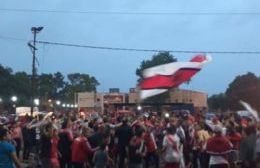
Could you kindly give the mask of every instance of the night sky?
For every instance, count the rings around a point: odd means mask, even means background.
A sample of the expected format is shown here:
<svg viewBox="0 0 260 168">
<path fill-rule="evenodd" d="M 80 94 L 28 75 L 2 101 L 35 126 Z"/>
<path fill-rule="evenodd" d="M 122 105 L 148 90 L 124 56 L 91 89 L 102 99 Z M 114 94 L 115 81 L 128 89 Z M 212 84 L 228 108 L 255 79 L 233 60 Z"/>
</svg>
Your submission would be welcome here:
<svg viewBox="0 0 260 168">
<path fill-rule="evenodd" d="M 0 0 L 0 64 L 11 67 L 15 71 L 25 71 L 31 74 L 32 54 L 26 43 L 33 38 L 30 28 L 34 26 L 44 26 L 43 30 L 37 36 L 37 40 L 98 46 L 171 50 L 221 51 L 260 51 L 260 11 L 260 0 L 220 0 L 216 1 L 200 0 L 97 0 L 46 0 L 42 1 L 28 0 Z M 138 52 L 103 50 L 37 44 L 37 56 L 39 61 L 38 74 L 45 73 L 51 73 L 59 71 L 65 74 L 77 72 L 94 75 L 101 84 L 97 90 L 107 92 L 110 87 L 119 87 L 123 92 L 136 85 L 136 78 L 135 71 L 142 60 L 151 58 L 154 52 Z M 250 71 L 260 76 L 260 54 L 212 54 L 213 61 L 194 77 L 189 85 L 182 85 L 183 88 L 193 89 L 208 92 L 209 95 L 225 91 L 229 84 L 237 75 L 246 73 Z M 21 12 L 2 9 L 19 9 L 65 11 L 79 11 L 83 12 L 90 11 L 105 12 L 100 13 L 46 12 Z M 188 60 L 196 54 L 172 53 L 180 61 Z M 164 12 L 175 13 L 173 12 L 196 13 L 191 15 L 159 14 Z M 126 14 L 124 12 L 155 13 L 157 14 Z M 242 13 L 259 13 L 257 14 L 231 14 L 235 12 Z M 110 14 L 106 12 L 123 12 L 123 14 Z M 23 40 L 12 40 L 5 37 L 19 38 Z M 199 11 L 212 14 L 198 15 Z"/>
</svg>

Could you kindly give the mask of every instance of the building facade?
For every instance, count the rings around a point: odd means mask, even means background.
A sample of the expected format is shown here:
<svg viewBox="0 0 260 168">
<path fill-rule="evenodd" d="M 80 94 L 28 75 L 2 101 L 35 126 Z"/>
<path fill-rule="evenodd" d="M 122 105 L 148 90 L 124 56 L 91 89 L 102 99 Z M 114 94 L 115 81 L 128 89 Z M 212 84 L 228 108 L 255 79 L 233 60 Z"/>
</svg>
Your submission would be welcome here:
<svg viewBox="0 0 260 168">
<path fill-rule="evenodd" d="M 140 105 L 141 103 L 138 90 L 135 88 L 131 88 L 128 93 L 124 93 L 120 92 L 120 90 L 116 88 L 112 88 L 108 93 L 100 93 L 88 92 L 78 93 L 78 104 L 79 108 L 83 108 L 88 111 L 96 111 L 100 112 L 116 110 L 115 105 L 117 108 L 117 104 L 121 104 L 124 108 L 128 109 L 126 106 Z M 207 104 L 207 93 L 197 91 L 180 89 L 172 89 L 169 93 L 169 99 L 164 103 L 173 104 L 191 104 L 195 107 L 194 108 L 199 110 L 203 109 L 207 109 L 208 105 Z M 133 109 L 134 108 L 129 108 L 129 109 Z"/>
</svg>

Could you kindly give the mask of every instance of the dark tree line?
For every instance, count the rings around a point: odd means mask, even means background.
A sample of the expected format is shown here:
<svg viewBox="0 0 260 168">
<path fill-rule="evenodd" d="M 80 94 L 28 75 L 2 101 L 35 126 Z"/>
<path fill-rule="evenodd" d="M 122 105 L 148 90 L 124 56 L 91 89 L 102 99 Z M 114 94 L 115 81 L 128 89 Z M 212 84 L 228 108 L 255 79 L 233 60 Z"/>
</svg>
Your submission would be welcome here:
<svg viewBox="0 0 260 168">
<path fill-rule="evenodd" d="M 259 104 L 260 96 L 260 77 L 255 75 L 254 73 L 249 72 L 246 74 L 237 76 L 229 85 L 229 86 L 225 92 L 226 93 L 222 93 L 215 95 L 211 96 L 208 100 L 209 105 L 210 109 L 215 110 L 222 110 L 220 111 L 232 110 L 236 111 L 237 110 L 243 110 L 243 107 L 239 104 L 239 100 L 242 100 L 249 103 L 255 109 L 260 112 L 260 102 Z"/>
<path fill-rule="evenodd" d="M 58 72 L 51 74 L 41 74 L 36 77 L 36 86 L 37 86 L 35 96 L 41 100 L 41 102 L 47 101 L 49 99 L 65 101 L 69 102 L 73 102 L 74 98 L 74 92 L 92 91 L 96 91 L 96 89 L 99 84 L 95 77 L 91 76 L 88 74 L 75 73 L 69 74 L 65 78 L 63 74 Z M 0 65 L 0 97 L 2 100 L 2 105 L 6 106 L 11 103 L 10 97 L 14 95 L 18 97 L 17 105 L 27 106 L 30 105 L 31 85 L 31 75 L 24 72 L 14 72 L 11 68 Z"/>
</svg>

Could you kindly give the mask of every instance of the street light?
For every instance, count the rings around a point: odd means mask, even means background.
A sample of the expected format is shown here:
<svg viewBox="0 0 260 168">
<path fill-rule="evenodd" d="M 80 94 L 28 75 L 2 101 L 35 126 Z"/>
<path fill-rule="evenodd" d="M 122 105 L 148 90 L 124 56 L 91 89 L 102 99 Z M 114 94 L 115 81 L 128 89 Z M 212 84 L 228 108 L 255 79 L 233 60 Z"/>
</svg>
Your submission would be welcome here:
<svg viewBox="0 0 260 168">
<path fill-rule="evenodd" d="M 170 117 L 170 114 L 169 113 L 165 113 L 165 117 L 168 118 Z"/>
<path fill-rule="evenodd" d="M 16 96 L 12 96 L 11 98 L 12 102 L 16 103 L 15 102 L 17 101 L 17 97 Z"/>
<path fill-rule="evenodd" d="M 3 98 L 0 98 L 0 102 L 1 104 L 3 100 L 1 99 Z"/>
<path fill-rule="evenodd" d="M 40 102 L 40 100 L 38 99 L 34 99 L 34 104 L 37 106 L 39 106 Z"/>
<path fill-rule="evenodd" d="M 59 106 L 61 103 L 61 101 L 57 100 L 56 102 L 56 106 L 57 104 Z"/>
<path fill-rule="evenodd" d="M 45 27 L 32 27 L 31 30 L 33 34 L 35 32 L 38 33 Z"/>
<path fill-rule="evenodd" d="M 65 105 L 63 102 L 62 107 L 66 107 L 66 103 Z"/>
<path fill-rule="evenodd" d="M 143 108 L 139 105 L 137 108 L 138 111 L 141 111 L 142 109 Z"/>
<path fill-rule="evenodd" d="M 16 104 L 15 104 L 18 98 L 16 96 L 12 96 L 11 99 L 11 100 L 13 103 L 14 112 L 16 115 Z"/>
</svg>

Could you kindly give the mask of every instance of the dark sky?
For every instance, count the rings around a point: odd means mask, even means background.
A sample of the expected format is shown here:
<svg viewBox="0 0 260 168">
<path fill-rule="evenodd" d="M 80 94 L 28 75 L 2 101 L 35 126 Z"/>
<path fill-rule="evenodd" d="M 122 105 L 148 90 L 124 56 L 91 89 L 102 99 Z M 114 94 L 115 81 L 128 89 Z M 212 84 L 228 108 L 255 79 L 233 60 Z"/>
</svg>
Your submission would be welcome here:
<svg viewBox="0 0 260 168">
<path fill-rule="evenodd" d="M 173 12 L 196 13 L 200 12 L 213 13 L 227 13 L 225 14 L 196 15 L 150 14 L 143 15 L 137 14 L 115 14 L 73 13 L 30 12 L 0 11 L 0 64 L 11 67 L 16 71 L 22 71 L 31 72 L 32 57 L 27 42 L 33 38 L 30 29 L 33 26 L 44 26 L 43 30 L 37 36 L 38 40 L 88 45 L 130 48 L 161 49 L 170 50 L 229 51 L 260 51 L 260 14 L 249 14 L 234 15 L 229 13 L 237 13 L 260 12 L 260 0 L 220 0 L 216 1 L 202 0 L 97 0 L 46 0 L 42 1 L 28 0 L 0 0 L 0 9 L 27 9 L 65 11 L 134 12 L 150 12 L 154 13 Z M 51 73 L 59 71 L 65 74 L 76 72 L 87 73 L 96 77 L 100 83 L 99 91 L 107 91 L 110 87 L 119 87 L 123 92 L 136 85 L 136 78 L 135 71 L 142 60 L 151 58 L 154 52 L 137 52 L 102 50 L 56 46 L 38 44 L 38 50 L 37 54 L 39 61 L 38 73 Z M 189 85 L 183 85 L 184 88 L 193 89 L 207 92 L 211 94 L 223 92 L 236 75 L 243 74 L 250 71 L 260 75 L 260 56 L 256 54 L 247 55 L 231 54 L 212 54 L 213 61 L 204 68 L 192 81 Z M 194 54 L 172 53 L 181 61 L 189 60 Z M 18 41 L 2 38 L 3 36 L 25 39 Z"/>
</svg>

